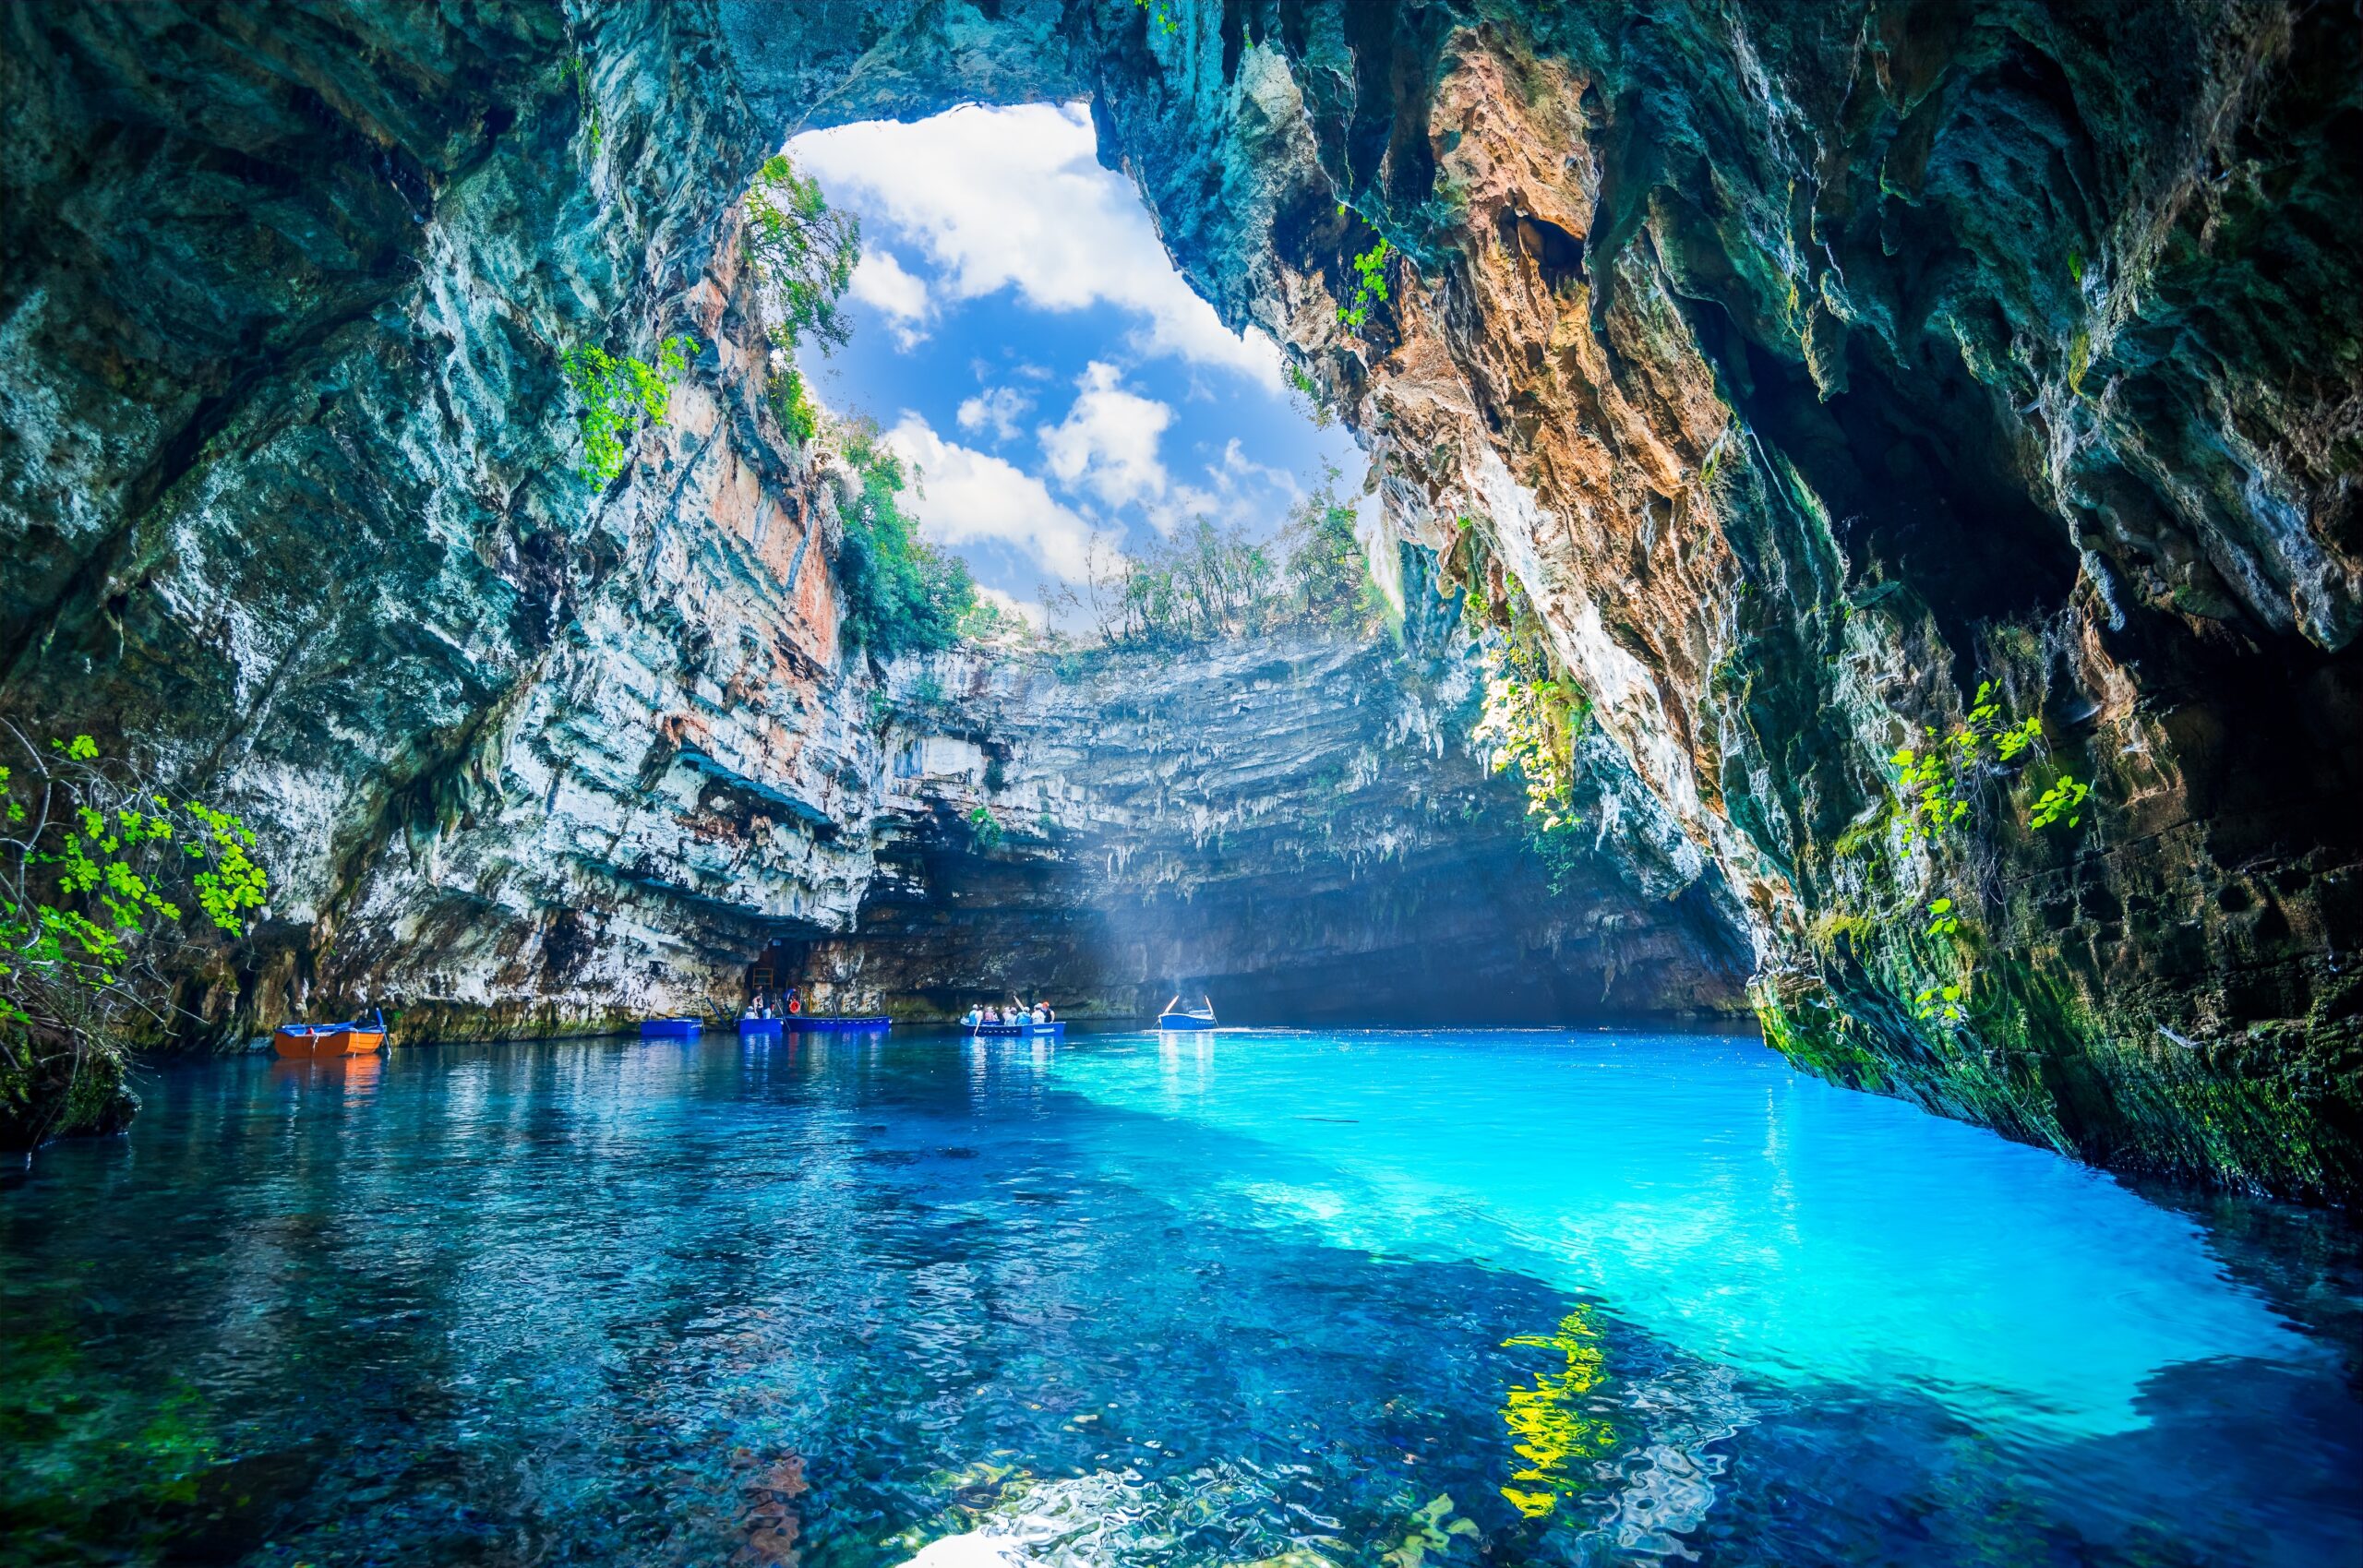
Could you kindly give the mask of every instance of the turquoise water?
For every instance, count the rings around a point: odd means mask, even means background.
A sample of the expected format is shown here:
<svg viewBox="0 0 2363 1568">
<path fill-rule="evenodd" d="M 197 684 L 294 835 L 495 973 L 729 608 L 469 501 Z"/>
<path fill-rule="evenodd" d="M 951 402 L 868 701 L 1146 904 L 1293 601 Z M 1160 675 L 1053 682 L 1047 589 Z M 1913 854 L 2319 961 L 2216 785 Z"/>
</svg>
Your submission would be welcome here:
<svg viewBox="0 0 2363 1568">
<path fill-rule="evenodd" d="M 2216 1231 L 2055 1156 L 1795 1075 L 1753 1040 L 1585 1033 L 1223 1033 L 1210 1038 L 1120 1035 L 973 1046 L 939 1036 L 439 1047 L 363 1064 L 208 1063 L 153 1074 L 128 1139 L 52 1147 L 0 1199 L 0 1550 L 7 1561 L 304 1563 L 1243 1564 L 1433 1568 L 1509 1562 L 2363 1563 L 2363 1410 L 2355 1394 L 2355 1247 L 2337 1225 L 2256 1204 Z"/>
</svg>

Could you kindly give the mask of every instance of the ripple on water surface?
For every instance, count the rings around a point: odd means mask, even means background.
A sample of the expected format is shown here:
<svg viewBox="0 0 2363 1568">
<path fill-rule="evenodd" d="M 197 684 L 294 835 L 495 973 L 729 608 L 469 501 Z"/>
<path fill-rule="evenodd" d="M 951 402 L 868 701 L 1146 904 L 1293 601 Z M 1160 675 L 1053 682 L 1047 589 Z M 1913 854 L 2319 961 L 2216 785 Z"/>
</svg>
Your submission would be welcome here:
<svg viewBox="0 0 2363 1568">
<path fill-rule="evenodd" d="M 1181 1041 L 1126 1035 L 972 1047 L 942 1038 L 448 1047 L 342 1067 L 228 1061 L 159 1074 L 129 1140 L 53 1148 L 0 1203 L 0 1528 L 24 1561 L 414 1562 L 1190 1563 L 1421 1568 L 1507 1562 L 2363 1563 L 2358 1412 L 2338 1349 L 2275 1305 L 2352 1290 L 2351 1253 L 2317 1248 L 2309 1298 L 2265 1266 L 2234 1277 L 2196 1223 L 2040 1151 L 1796 1077 L 1753 1041 L 1608 1035 L 1223 1034 Z"/>
</svg>

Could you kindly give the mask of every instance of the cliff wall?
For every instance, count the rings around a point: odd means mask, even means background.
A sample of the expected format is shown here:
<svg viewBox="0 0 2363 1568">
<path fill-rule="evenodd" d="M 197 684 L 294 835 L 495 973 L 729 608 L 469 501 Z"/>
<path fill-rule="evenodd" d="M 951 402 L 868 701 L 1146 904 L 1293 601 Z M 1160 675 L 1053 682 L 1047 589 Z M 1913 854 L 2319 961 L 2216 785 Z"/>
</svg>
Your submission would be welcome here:
<svg viewBox="0 0 2363 1568">
<path fill-rule="evenodd" d="M 1769 1036 L 1805 1067 L 2106 1162 L 2335 1195 L 2363 1176 L 2363 991 L 2357 991 L 2358 534 L 2363 157 L 2351 15 L 2328 6 L 2209 3 L 1582 5 L 1395 4 L 881 8 L 833 91 L 814 96 L 757 7 L 722 6 L 723 31 L 751 100 L 787 116 L 921 110 L 952 77 L 982 94 L 1086 81 L 1106 158 L 1133 174 L 1176 257 L 1225 313 L 1290 343 L 1382 463 L 1393 519 L 1496 617 L 1533 613 L 1626 762 L 1733 892 Z M 1380 239 L 1388 290 L 1356 328 L 1339 318 Z M 1905 777 L 1903 748 L 1948 759 L 1941 776 Z M 2033 720 L 2033 743 L 2003 757 L 2001 735 Z M 1916 831 L 1931 795 L 1943 796 L 1943 832 Z"/>
<path fill-rule="evenodd" d="M 879 873 L 850 931 L 788 947 L 786 970 L 822 1010 L 943 1019 L 1013 991 L 1050 996 L 1067 1017 L 1140 1017 L 1192 982 L 1212 992 L 1226 1017 L 1294 1022 L 1541 1021 L 1736 1011 L 1747 963 L 1716 904 L 1713 875 L 1639 789 L 1589 796 L 1581 852 L 1547 863 L 1530 845 L 1521 788 L 1490 771 L 1471 742 L 1481 686 L 1465 639 L 1404 645 L 1337 634 L 1295 633 L 1178 652 L 947 655 L 894 669 L 883 724 L 890 761 L 878 834 Z"/>
<path fill-rule="evenodd" d="M 885 891 L 930 872 L 870 733 L 836 682 L 832 612 L 804 544 L 827 541 L 822 495 L 752 406 L 729 238 L 736 196 L 787 129 L 978 101 L 1088 96 L 1108 161 L 1132 173 L 1177 260 L 1222 313 L 1288 342 L 1379 460 L 1394 523 L 1488 619 L 1533 617 L 1595 713 L 1599 788 L 1652 801 L 1661 855 L 1747 953 L 1769 1037 L 1807 1067 L 2105 1161 L 2338 1196 L 2363 1187 L 2357 628 L 2363 139 L 2350 13 L 2271 0 L 1747 0 L 1732 5 L 1065 0 L 414 7 L 155 4 L 13 8 L 0 69 L 12 143 L 1 197 L 0 676 L 8 710 L 45 724 L 104 716 L 191 778 L 218 778 L 270 827 L 282 874 L 270 937 L 190 999 L 224 1024 L 325 990 L 414 984 L 465 1014 L 568 1027 L 720 984 L 717 935 L 766 923 L 812 940 L 911 915 Z M 639 353 L 684 329 L 706 351 L 630 473 L 596 495 L 574 476 L 558 353 L 583 341 Z M 1944 782 L 1961 820 L 1921 836 L 1896 753 L 1967 729 L 1978 753 Z M 1388 293 L 1353 329 L 1337 314 L 1380 238 Z M 2073 821 L 2035 820 L 2069 781 L 2092 789 Z M 1997 734 L 2033 718 L 2040 744 L 2002 760 Z"/>
<path fill-rule="evenodd" d="M 1024 726 L 1100 736 L 1089 763 L 1114 777 L 1154 763 L 1102 723 L 1133 676 L 1101 676 L 1040 711 L 1008 693 L 1046 688 L 1039 668 L 970 667 L 976 712 L 881 714 L 880 676 L 839 649 L 831 563 L 838 474 L 783 434 L 760 397 L 764 345 L 736 241 L 737 195 L 783 128 L 736 92 L 712 13 L 692 6 L 481 7 L 462 15 L 366 6 L 150 5 L 10 9 L 0 65 L 10 128 L 0 277 L 0 706 L 34 733 L 85 729 L 239 808 L 262 832 L 273 897 L 254 942 L 215 952 L 183 982 L 184 1040 L 238 1039 L 283 1017 L 388 1006 L 402 1037 L 604 1030 L 654 1012 L 736 1006 L 760 954 L 865 927 L 831 962 L 901 971 L 896 1008 L 925 1011 L 927 979 L 997 977 L 1014 950 L 1104 1011 L 1126 1010 L 1109 954 L 1040 896 L 953 944 L 896 930 L 883 912 L 941 847 L 926 827 L 966 808 L 968 782 L 895 771 L 935 724 L 1007 753 L 1020 795 L 1080 760 Z M 1239 948 L 1128 949 L 1135 983 L 1167 961 L 1247 976 L 1414 942 L 1449 956 L 1494 948 L 1532 983 L 1519 1008 L 1728 1009 L 1740 971 L 1728 952 L 1696 960 L 1667 902 L 1702 871 L 1638 894 L 1599 866 L 1585 914 L 1489 904 L 1481 889 L 1529 885 L 1513 790 L 1482 783 L 1461 734 L 1387 753 L 1386 803 L 1306 784 L 1337 769 L 1317 748 L 1356 742 L 1357 679 L 1392 680 L 1376 652 L 1340 645 L 1283 658 L 1325 660 L 1279 795 L 1232 775 L 1221 808 L 1298 843 L 1323 909 L 1304 916 L 1278 883 L 1222 907 Z M 1229 871 L 1185 868 L 1184 783 L 1169 819 L 1112 784 L 1058 796 L 1074 826 L 1038 843 L 1022 813 L 1007 849 L 969 868 L 1106 908 L 1129 868 L 1160 867 L 1157 897 Z M 584 480 L 561 356 L 581 344 L 650 358 L 674 335 L 694 341 L 691 363 L 612 483 Z M 1406 886 L 1389 916 L 1362 912 L 1406 852 L 1397 816 L 1419 818 L 1436 893 Z M 810 49 L 821 81 L 858 28 L 831 29 Z M 1145 859 L 1109 850 L 1109 810 L 1154 849 Z M 1485 831 L 1462 844 L 1437 816 L 1447 801 Z M 1313 994 L 1312 970 L 1265 993 L 1277 1005 Z M 108 1125 L 120 1108 L 85 1095 L 83 1120 Z M 1160 722 L 1200 731 L 1185 702 Z"/>
</svg>

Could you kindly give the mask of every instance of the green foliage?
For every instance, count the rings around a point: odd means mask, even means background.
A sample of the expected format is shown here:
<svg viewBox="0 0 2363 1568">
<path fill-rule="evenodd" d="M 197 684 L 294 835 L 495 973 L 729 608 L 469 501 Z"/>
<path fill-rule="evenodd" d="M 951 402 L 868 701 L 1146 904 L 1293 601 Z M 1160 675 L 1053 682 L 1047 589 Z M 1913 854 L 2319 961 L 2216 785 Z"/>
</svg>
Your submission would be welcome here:
<svg viewBox="0 0 2363 1568">
<path fill-rule="evenodd" d="M 1279 536 L 1283 553 L 1280 573 L 1284 616 L 1313 625 L 1370 628 L 1380 616 L 1382 597 L 1371 575 L 1368 556 L 1356 529 L 1356 511 L 1337 493 L 1338 470 L 1333 465 L 1325 468 L 1322 483 L 1294 510 Z"/>
<path fill-rule="evenodd" d="M 160 784 L 105 757 L 88 735 L 35 748 L 10 728 L 30 766 L 0 770 L 6 829 L 0 832 L 0 1027 L 9 1078 L 50 1082 L 75 1076 L 92 1055 L 119 1062 L 129 1026 L 138 1015 L 158 1018 L 169 989 L 156 964 L 189 940 L 186 898 L 208 927 L 242 936 L 269 891 L 266 874 L 252 856 L 257 838 L 238 818 L 193 799 L 174 800 Z M 20 1041 L 33 1059 L 14 1059 Z"/>
<path fill-rule="evenodd" d="M 1135 645 L 1183 646 L 1264 630 L 1273 618 L 1266 613 L 1277 598 L 1277 566 L 1272 545 L 1251 539 L 1242 530 L 1222 528 L 1204 518 L 1138 555 L 1120 559 L 1111 583 L 1094 583 L 1103 597 L 1112 601 L 1112 624 L 1102 623 L 1109 642 Z"/>
<path fill-rule="evenodd" d="M 2037 829 L 2048 827 L 2064 820 L 2067 826 L 2075 827 L 2081 825 L 2081 809 L 2090 792 L 2089 786 L 2068 774 L 2063 774 L 2035 801 L 2031 824 Z"/>
<path fill-rule="evenodd" d="M 1543 868 L 1548 890 L 1554 895 L 1564 895 L 1579 885 L 1583 869 L 1589 862 L 1594 845 L 1582 830 L 1582 819 L 1566 815 L 1552 825 L 1530 823 L 1526 842 Z"/>
<path fill-rule="evenodd" d="M 782 429 L 800 446 L 811 444 L 819 430 L 819 415 L 800 371 L 791 364 L 769 377 L 766 383 L 766 398 Z"/>
<path fill-rule="evenodd" d="M 1174 0 L 1134 0 L 1137 8 L 1147 12 L 1151 26 L 1158 28 L 1170 35 L 1179 32 L 1179 26 L 1173 12 Z"/>
<path fill-rule="evenodd" d="M 1924 1021 L 1957 1024 L 1966 1020 L 1967 988 L 1965 984 L 1943 983 L 1924 987 L 1915 994 L 1913 1004 L 1916 1015 Z"/>
<path fill-rule="evenodd" d="M 1307 370 L 1292 363 L 1284 365 L 1283 375 L 1301 409 L 1317 429 L 1326 430 L 1336 422 L 1336 412 L 1325 390 Z"/>
<path fill-rule="evenodd" d="M 1044 640 L 1043 635 L 1025 615 L 1004 608 L 979 595 L 959 617 L 957 634 L 963 642 L 1034 647 Z"/>
<path fill-rule="evenodd" d="M 967 814 L 966 820 L 969 826 L 977 848 L 990 854 L 1002 843 L 1006 835 L 1005 831 L 988 806 L 979 804 Z"/>
<path fill-rule="evenodd" d="M 1385 271 L 1386 263 L 1392 253 L 1389 242 L 1383 235 L 1370 249 L 1353 257 L 1351 264 L 1357 278 L 1350 304 L 1338 308 L 1338 320 L 1344 325 L 1358 331 L 1366 326 L 1373 305 L 1386 302 L 1389 298 Z"/>
<path fill-rule="evenodd" d="M 1971 811 L 1970 796 L 1979 779 L 2041 748 L 2043 740 L 2039 715 L 2007 724 L 1991 682 L 1981 683 L 1964 721 L 1941 738 L 1932 730 L 1924 730 L 1924 746 L 1901 748 L 1889 760 L 1899 768 L 1901 794 L 1910 802 L 1903 822 L 1905 840 L 1935 841 L 1966 822 Z"/>
<path fill-rule="evenodd" d="M 919 536 L 917 521 L 903 509 L 900 498 L 911 482 L 904 464 L 883 443 L 874 424 L 863 422 L 846 427 L 842 439 L 843 453 L 860 478 L 860 492 L 840 515 L 844 531 L 835 569 L 846 604 L 841 634 L 847 644 L 884 660 L 904 652 L 938 651 L 954 646 L 978 602 L 973 581 L 965 564 L 926 544 Z"/>
<path fill-rule="evenodd" d="M 1930 902 L 1926 908 L 1930 917 L 1926 928 L 1931 937 L 1951 937 L 1959 933 L 1961 924 L 1952 898 L 1941 896 Z"/>
<path fill-rule="evenodd" d="M 859 256 L 859 225 L 853 216 L 830 209 L 816 181 L 798 174 L 784 152 L 765 160 L 745 197 L 744 241 L 750 264 L 774 320 L 768 330 L 774 345 L 786 352 L 810 337 L 828 348 L 845 344 L 851 329 L 838 307 Z"/>
<path fill-rule="evenodd" d="M 1574 684 L 1521 669 L 1514 652 L 1488 648 L 1482 656 L 1485 683 L 1484 710 L 1472 737 L 1491 745 L 1489 765 L 1495 773 L 1516 768 L 1526 786 L 1528 813 L 1544 834 L 1581 820 L 1573 806 L 1573 747 L 1589 704 Z"/>
<path fill-rule="evenodd" d="M 578 102 L 587 138 L 588 149 L 595 156 L 600 150 L 603 140 L 603 123 L 591 79 L 589 65 L 585 57 L 578 51 L 564 61 L 561 66 L 562 79 L 570 81 L 576 90 Z"/>
<path fill-rule="evenodd" d="M 1337 471 L 1331 467 L 1313 493 L 1296 508 L 1276 539 L 1265 543 L 1203 519 L 1137 555 L 1118 557 L 1087 584 L 1102 640 L 1115 645 L 1176 647 L 1269 632 L 1292 625 L 1373 629 L 1383 617 L 1383 604 L 1355 529 L 1355 512 L 1337 493 Z"/>
<path fill-rule="evenodd" d="M 655 366 L 631 356 L 614 356 L 595 345 L 581 345 L 566 353 L 562 362 L 565 377 L 579 403 L 578 426 L 584 446 L 579 472 L 595 485 L 603 487 L 623 471 L 628 460 L 628 444 L 643 414 L 656 425 L 666 423 L 671 383 L 680 378 L 698 345 L 690 338 L 676 336 L 664 340 Z"/>
</svg>

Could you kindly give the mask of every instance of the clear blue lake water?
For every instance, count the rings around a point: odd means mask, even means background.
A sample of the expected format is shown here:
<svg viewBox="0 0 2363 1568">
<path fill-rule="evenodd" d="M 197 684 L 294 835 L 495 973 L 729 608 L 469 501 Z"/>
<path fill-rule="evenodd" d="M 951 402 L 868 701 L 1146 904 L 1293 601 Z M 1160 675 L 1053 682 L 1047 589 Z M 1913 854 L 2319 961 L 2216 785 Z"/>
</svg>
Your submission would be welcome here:
<svg viewBox="0 0 2363 1568">
<path fill-rule="evenodd" d="M 2152 1197 L 2052 1155 L 1798 1075 L 1753 1038 L 1613 1032 L 1224 1032 L 1208 1038 L 1083 1033 L 1061 1045 L 911 1035 L 440 1047 L 350 1065 L 223 1059 L 149 1071 L 127 1138 L 53 1145 L 0 1191 L 0 1562 L 275 1564 L 795 1563 L 819 1568 L 1148 1564 L 1455 1568 L 1531 1563 L 2363 1564 L 2362 1276 L 2354 1230 L 2335 1217 L 2223 1198 Z"/>
</svg>

